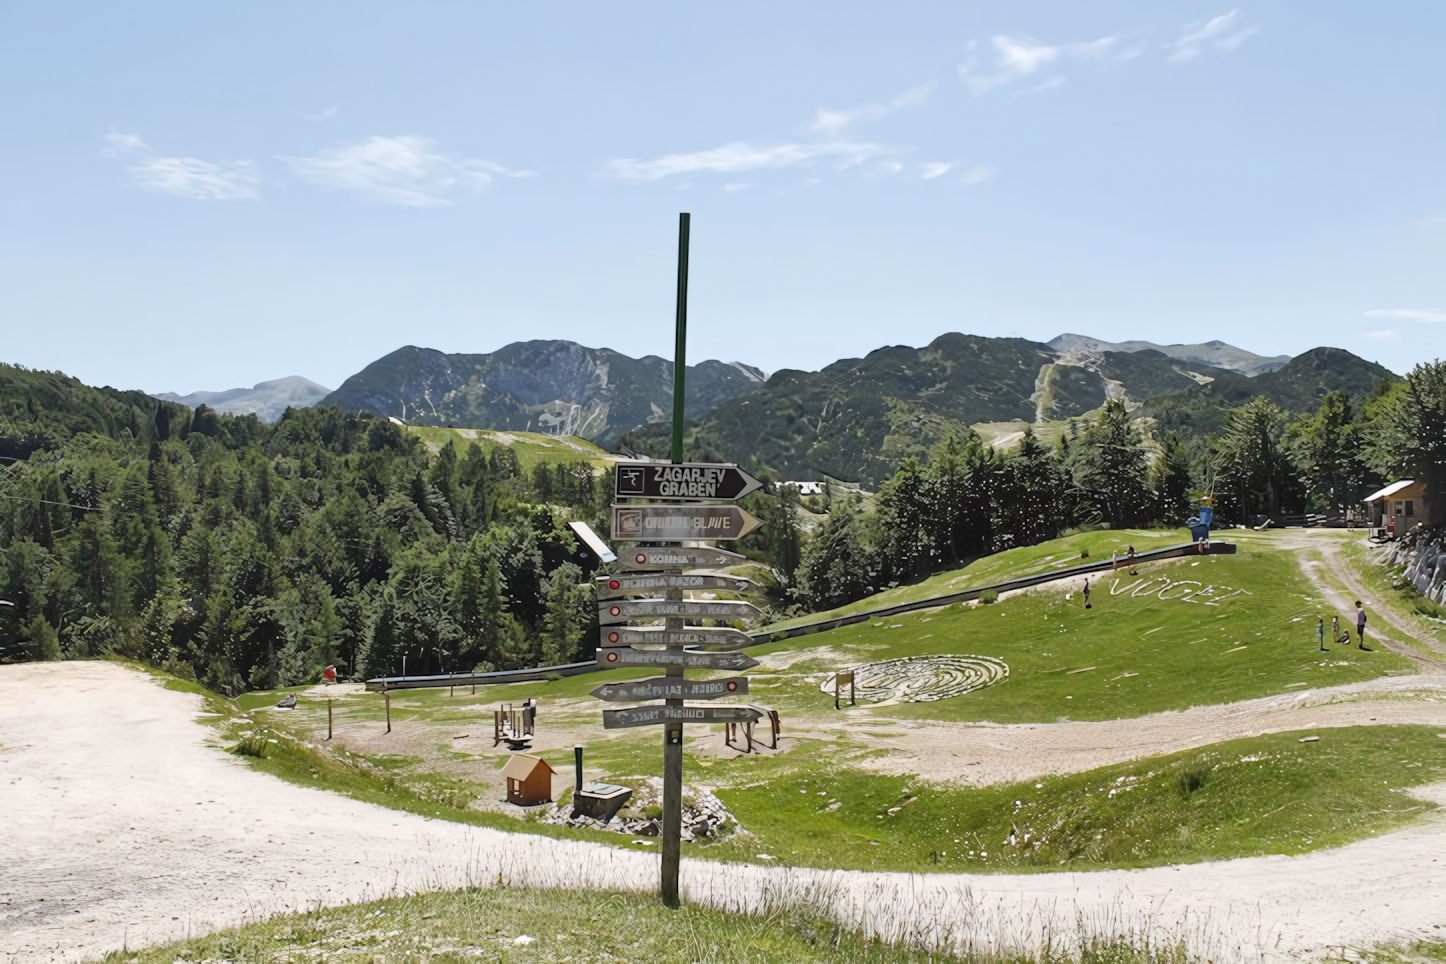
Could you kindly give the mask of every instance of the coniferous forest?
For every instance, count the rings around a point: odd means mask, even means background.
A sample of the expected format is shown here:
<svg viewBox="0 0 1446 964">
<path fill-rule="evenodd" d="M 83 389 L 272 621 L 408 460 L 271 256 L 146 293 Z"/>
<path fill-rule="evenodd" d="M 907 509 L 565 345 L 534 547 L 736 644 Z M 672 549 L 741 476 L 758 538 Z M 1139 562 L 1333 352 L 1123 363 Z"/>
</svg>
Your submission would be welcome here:
<svg viewBox="0 0 1446 964">
<path fill-rule="evenodd" d="M 555 665 L 592 657 L 597 612 L 590 578 L 597 566 L 565 524 L 582 519 L 606 537 L 612 476 L 589 461 L 538 462 L 526 469 L 508 444 L 453 441 L 437 450 L 405 426 L 367 413 L 349 414 L 338 408 L 289 410 L 275 425 L 83 385 L 65 377 L 3 366 L 0 391 L 0 601 L 0 657 L 7 661 L 123 655 L 153 663 L 225 693 L 312 681 L 328 663 L 352 677 L 430 672 Z M 1049 445 L 1027 430 L 1019 444 L 998 452 L 973 433 L 951 434 L 923 459 L 905 458 L 875 495 L 831 484 L 807 499 L 772 478 L 743 504 L 766 523 L 739 546 L 758 564 L 771 617 L 829 608 L 1001 549 L 1034 544 L 1082 527 L 1182 526 L 1203 493 L 1213 493 L 1222 525 L 1285 513 L 1339 511 L 1389 476 L 1425 478 L 1436 518 L 1446 517 L 1446 366 L 1437 362 L 1358 400 L 1335 391 L 1323 397 L 1315 414 L 1293 419 L 1263 396 L 1234 408 L 1220 433 L 1184 437 L 1114 402 L 1061 428 Z"/>
</svg>

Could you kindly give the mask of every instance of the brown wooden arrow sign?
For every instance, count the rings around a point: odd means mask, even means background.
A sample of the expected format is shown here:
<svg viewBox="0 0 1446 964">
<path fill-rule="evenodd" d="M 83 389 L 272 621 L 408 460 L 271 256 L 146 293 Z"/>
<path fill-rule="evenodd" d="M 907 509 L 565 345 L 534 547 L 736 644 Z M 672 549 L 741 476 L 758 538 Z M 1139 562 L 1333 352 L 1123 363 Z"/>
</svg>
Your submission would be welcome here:
<svg viewBox="0 0 1446 964">
<path fill-rule="evenodd" d="M 612 702 L 636 702 L 661 699 L 708 700 L 748 694 L 748 680 L 744 677 L 708 680 L 689 680 L 679 677 L 661 677 L 627 682 L 603 684 L 592 690 L 591 695 L 602 700 Z"/>
<path fill-rule="evenodd" d="M 685 627 L 679 630 L 671 630 L 660 627 L 642 627 L 610 626 L 601 630 L 599 644 L 605 648 L 640 645 L 683 646 L 699 651 L 712 652 L 737 651 L 758 643 L 749 634 L 730 628 Z"/>
<path fill-rule="evenodd" d="M 760 482 L 734 464 L 696 463 L 624 463 L 615 465 L 615 489 L 618 497 L 676 500 L 717 500 L 734 501 L 761 487 Z"/>
<path fill-rule="evenodd" d="M 733 705 L 693 707 L 687 706 L 652 705 L 603 711 L 604 727 L 609 729 L 641 726 L 673 722 L 696 723 L 724 723 L 756 721 L 764 716 L 764 712 L 752 706 Z"/>
<path fill-rule="evenodd" d="M 761 525 L 761 521 L 735 505 L 644 505 L 636 506 L 614 505 L 611 538 L 620 541 L 646 542 L 701 540 L 737 541 Z M 627 557 L 626 551 L 619 554 Z"/>
<path fill-rule="evenodd" d="M 666 617 L 732 619 L 756 619 L 762 614 L 754 605 L 745 602 L 724 600 L 709 601 L 653 599 L 618 599 L 599 603 L 599 621 L 605 625 L 625 622 L 630 619 Z"/>
<path fill-rule="evenodd" d="M 669 568 L 700 569 L 709 569 L 729 567 L 746 561 L 746 555 L 711 547 L 640 547 L 633 549 L 620 550 L 618 563 L 625 568 L 635 570 L 653 570 Z"/>
<path fill-rule="evenodd" d="M 595 577 L 599 598 L 609 598 L 619 595 L 670 589 L 721 590 L 736 592 L 745 592 L 755 587 L 751 580 L 741 577 L 713 574 L 637 573 Z"/>
<path fill-rule="evenodd" d="M 702 669 L 715 669 L 729 671 L 741 671 L 757 666 L 758 661 L 738 652 L 709 653 L 673 649 L 661 650 L 644 650 L 618 647 L 598 650 L 595 663 L 601 668 L 637 666 L 665 667 L 669 666 Z"/>
</svg>

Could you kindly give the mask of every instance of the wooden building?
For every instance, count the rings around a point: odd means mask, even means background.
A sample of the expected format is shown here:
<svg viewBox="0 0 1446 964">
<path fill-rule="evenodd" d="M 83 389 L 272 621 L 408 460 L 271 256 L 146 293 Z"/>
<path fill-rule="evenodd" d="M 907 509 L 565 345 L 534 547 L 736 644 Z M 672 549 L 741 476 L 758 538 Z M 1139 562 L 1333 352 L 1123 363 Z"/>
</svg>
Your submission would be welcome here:
<svg viewBox="0 0 1446 964">
<path fill-rule="evenodd" d="M 1425 483 L 1407 479 L 1395 482 L 1366 497 L 1365 501 L 1370 509 L 1371 528 L 1379 530 L 1383 529 L 1387 538 L 1397 538 L 1418 524 L 1430 525 L 1439 520 L 1432 520 L 1424 501 Z"/>
<path fill-rule="evenodd" d="M 555 772 L 543 759 L 524 754 L 515 754 L 509 759 L 502 772 L 506 781 L 507 801 L 520 806 L 530 806 L 550 802 L 552 798 L 552 778 Z"/>
</svg>

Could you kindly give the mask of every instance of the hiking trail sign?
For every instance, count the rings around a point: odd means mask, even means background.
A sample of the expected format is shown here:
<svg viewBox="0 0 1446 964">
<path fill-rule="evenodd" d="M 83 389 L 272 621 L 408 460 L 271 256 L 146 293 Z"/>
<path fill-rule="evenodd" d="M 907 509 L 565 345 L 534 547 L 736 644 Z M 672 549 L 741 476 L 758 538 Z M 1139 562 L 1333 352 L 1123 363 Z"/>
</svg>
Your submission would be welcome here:
<svg viewBox="0 0 1446 964">
<path fill-rule="evenodd" d="M 762 523 L 733 502 L 760 488 L 760 482 L 734 464 L 683 462 L 686 365 L 686 316 L 690 214 L 680 213 L 670 462 L 625 462 L 615 465 L 611 539 L 641 545 L 616 550 L 616 564 L 629 572 L 598 578 L 600 637 L 595 662 L 600 669 L 631 666 L 661 668 L 663 677 L 605 683 L 591 692 L 604 701 L 664 700 L 654 703 L 602 711 L 605 729 L 660 725 L 663 733 L 660 895 L 665 907 L 679 907 L 685 722 L 748 726 L 768 714 L 777 733 L 777 714 L 747 705 L 687 705 L 684 700 L 708 700 L 749 693 L 746 677 L 691 681 L 684 675 L 687 668 L 738 671 L 759 665 L 740 651 L 753 640 L 735 629 L 688 625 L 687 619 L 748 620 L 762 614 L 746 601 L 687 598 L 689 592 L 712 590 L 741 593 L 754 588 L 748 580 L 715 572 L 689 572 L 700 569 L 725 569 L 746 561 L 741 554 L 698 543 L 740 540 Z M 663 619 L 662 626 L 634 627 L 626 625 L 632 619 Z"/>
<path fill-rule="evenodd" d="M 733 464 L 694 463 L 634 463 L 618 463 L 615 467 L 615 487 L 618 498 L 640 498 L 676 501 L 735 501 L 762 486 L 759 481 Z"/>
<path fill-rule="evenodd" d="M 621 647 L 599 650 L 596 657 L 598 667 L 610 668 L 630 666 L 668 667 L 725 670 L 736 671 L 757 667 L 758 661 L 739 652 L 699 652 L 674 648 L 655 650 L 646 650 Z"/>
<path fill-rule="evenodd" d="M 601 632 L 600 647 L 605 648 L 624 646 L 681 646 L 695 650 L 716 652 L 741 650 L 758 642 L 746 633 L 736 629 L 716 627 L 685 627 L 679 630 L 656 627 L 609 626 Z"/>
<path fill-rule="evenodd" d="M 682 546 L 654 547 L 643 547 L 623 550 L 618 561 L 620 565 L 633 570 L 656 570 L 668 568 L 697 569 L 713 569 L 730 567 L 747 561 L 745 555 L 714 547 Z"/>
<path fill-rule="evenodd" d="M 748 691 L 748 680 L 744 676 L 709 680 L 689 680 L 677 677 L 662 677 L 619 683 L 611 683 L 600 685 L 591 691 L 591 695 L 599 699 L 610 702 L 631 702 L 660 699 L 709 700 L 731 696 L 746 695 Z"/>
<path fill-rule="evenodd" d="M 665 542 L 699 540 L 739 540 L 762 524 L 760 520 L 735 505 L 653 505 L 613 505 L 612 510 L 612 537 L 616 540 L 640 542 Z"/>
<path fill-rule="evenodd" d="M 610 729 L 672 723 L 731 723 L 756 721 L 765 715 L 764 711 L 751 706 L 739 705 L 705 706 L 701 707 L 664 705 L 652 705 L 603 711 L 604 727 Z"/>
</svg>

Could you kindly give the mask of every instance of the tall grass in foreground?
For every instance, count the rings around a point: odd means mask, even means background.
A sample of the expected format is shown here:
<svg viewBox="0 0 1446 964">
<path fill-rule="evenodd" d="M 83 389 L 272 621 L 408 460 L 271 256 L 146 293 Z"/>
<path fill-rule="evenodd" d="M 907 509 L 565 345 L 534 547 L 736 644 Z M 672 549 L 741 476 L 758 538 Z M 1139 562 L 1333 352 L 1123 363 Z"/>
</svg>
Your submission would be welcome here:
<svg viewBox="0 0 1446 964">
<path fill-rule="evenodd" d="M 981 949 L 949 954 L 903 943 L 891 944 L 845 929 L 807 907 L 776 908 L 764 913 L 733 915 L 694 906 L 668 912 L 651 897 L 581 891 L 492 888 L 436 893 L 289 915 L 145 951 L 111 953 L 106 964 L 167 964 L 210 961 L 261 964 L 292 960 L 400 964 L 407 962 L 518 962 L 568 961 L 584 964 L 628 962 L 696 962 L 700 964 L 810 964 L 814 962 L 1008 964 L 1039 961 L 1043 964 L 1185 964 L 1189 959 L 1178 946 L 1154 947 L 1127 938 L 1077 941 L 1073 950 L 1044 944 L 1028 952 Z"/>
</svg>

